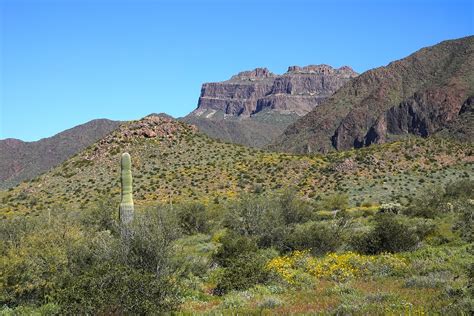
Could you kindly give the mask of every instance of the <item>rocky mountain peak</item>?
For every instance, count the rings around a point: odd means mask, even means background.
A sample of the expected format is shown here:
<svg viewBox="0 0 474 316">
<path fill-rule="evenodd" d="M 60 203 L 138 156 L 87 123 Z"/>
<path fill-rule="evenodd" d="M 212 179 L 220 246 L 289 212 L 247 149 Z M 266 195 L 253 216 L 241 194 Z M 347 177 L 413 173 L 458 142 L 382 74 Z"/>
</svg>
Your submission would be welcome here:
<svg viewBox="0 0 474 316">
<path fill-rule="evenodd" d="M 6 139 L 0 140 L 0 149 L 1 147 L 10 148 L 15 148 L 20 146 L 26 143 L 21 140 L 13 138 L 8 138 Z"/>
<path fill-rule="evenodd" d="M 330 75 L 336 75 L 340 76 L 344 78 L 352 78 L 358 75 L 351 67 L 347 66 L 343 66 L 339 68 L 333 68 L 332 66 L 324 64 L 318 65 L 310 65 L 301 67 L 299 66 L 289 66 L 286 74 L 307 74 Z"/>
<path fill-rule="evenodd" d="M 236 75 L 232 76 L 230 80 L 253 80 L 267 78 L 272 78 L 276 76 L 276 75 L 271 72 L 266 68 L 255 68 L 254 70 L 246 71 L 241 72 Z"/>
<path fill-rule="evenodd" d="M 191 115 L 200 116 L 204 114 L 213 116 L 218 111 L 226 115 L 247 117 L 267 109 L 287 114 L 292 113 L 301 116 L 307 113 L 351 79 L 358 75 L 350 67 L 346 66 L 337 69 L 325 64 L 320 65 L 298 66 L 290 66 L 284 75 L 275 75 L 266 68 L 257 68 L 253 70 L 241 72 L 226 81 L 203 84 L 197 108 Z"/>
</svg>

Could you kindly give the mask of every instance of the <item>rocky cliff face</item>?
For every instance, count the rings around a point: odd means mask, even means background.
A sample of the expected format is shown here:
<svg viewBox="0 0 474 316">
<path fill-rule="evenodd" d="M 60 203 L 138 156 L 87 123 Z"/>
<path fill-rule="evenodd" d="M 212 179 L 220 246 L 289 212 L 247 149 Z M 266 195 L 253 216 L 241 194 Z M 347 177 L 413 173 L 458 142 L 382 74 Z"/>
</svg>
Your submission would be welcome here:
<svg viewBox="0 0 474 316">
<path fill-rule="evenodd" d="M 449 125 L 459 115 L 462 105 L 474 92 L 474 36 L 447 41 L 434 46 L 423 49 L 403 59 L 391 63 L 387 66 L 370 70 L 362 74 L 340 89 L 333 95 L 305 116 L 287 128 L 281 138 L 276 140 L 271 147 L 277 150 L 298 152 L 319 151 L 324 152 L 334 149 L 340 150 L 365 146 L 375 143 L 383 143 L 405 134 L 412 134 L 427 137 Z"/>
<path fill-rule="evenodd" d="M 299 115 L 305 115 L 323 100 L 331 95 L 349 80 L 358 75 L 348 66 L 335 69 L 327 65 L 312 65 L 304 67 L 291 66 L 284 75 L 275 75 L 265 68 L 258 68 L 251 71 L 242 72 L 234 76 L 229 80 L 222 82 L 203 84 L 197 108 L 192 114 L 198 116 L 209 110 L 222 111 L 227 115 L 247 117 L 266 109 L 276 110 L 285 113 L 295 113 Z"/>
<path fill-rule="evenodd" d="M 223 82 L 203 84 L 198 104 L 198 108 L 183 119 L 185 122 L 196 125 L 201 131 L 211 137 L 234 143 L 255 147 L 262 147 L 281 134 L 287 126 L 310 111 L 346 83 L 358 75 L 348 66 L 337 69 L 327 65 L 312 65 L 304 67 L 291 66 L 284 75 L 275 75 L 265 68 L 258 68 L 251 71 L 244 71 Z"/>
<path fill-rule="evenodd" d="M 395 135 L 408 134 L 413 134 L 419 136 L 426 137 L 433 134 L 447 123 L 455 119 L 461 111 L 462 104 L 469 101 L 462 99 L 466 97 L 455 90 L 437 88 L 437 89 L 415 93 L 413 96 L 405 100 L 398 105 L 391 108 L 381 115 L 377 120 L 370 128 L 364 139 L 364 145 L 369 145 L 373 143 L 382 143 L 387 141 L 387 136 L 391 134 Z"/>
</svg>

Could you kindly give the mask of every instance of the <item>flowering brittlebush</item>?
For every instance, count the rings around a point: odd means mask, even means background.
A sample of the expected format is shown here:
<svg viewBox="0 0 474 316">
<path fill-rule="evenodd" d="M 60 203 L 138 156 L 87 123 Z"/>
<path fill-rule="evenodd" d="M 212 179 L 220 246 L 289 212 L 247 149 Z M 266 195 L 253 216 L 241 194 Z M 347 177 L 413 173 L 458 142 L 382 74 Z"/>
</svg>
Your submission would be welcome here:
<svg viewBox="0 0 474 316">
<path fill-rule="evenodd" d="M 383 274 L 392 273 L 405 269 L 408 266 L 406 260 L 396 255 L 390 254 L 384 254 L 373 256 L 368 256 L 346 251 L 345 253 L 331 253 L 320 259 L 307 260 L 307 268 L 309 273 L 319 278 L 325 278 L 339 281 L 343 281 L 361 276 L 373 275 L 383 273 Z"/>
<path fill-rule="evenodd" d="M 319 279 L 330 279 L 338 281 L 343 281 L 362 276 L 381 274 L 389 274 L 404 270 L 407 266 L 407 260 L 392 254 L 383 254 L 375 256 L 367 256 L 351 252 L 339 253 L 331 253 L 321 258 L 310 257 L 308 249 L 305 251 L 296 251 L 287 256 L 283 256 L 272 259 L 267 263 L 266 268 L 277 275 L 290 284 L 295 284 L 297 277 L 300 273 L 307 273 Z"/>
<path fill-rule="evenodd" d="M 274 273 L 288 283 L 294 285 L 297 283 L 297 277 L 299 270 L 305 266 L 305 262 L 309 257 L 309 250 L 302 251 L 296 251 L 290 254 L 291 255 L 277 257 L 269 261 L 266 265 L 267 270 Z"/>
</svg>

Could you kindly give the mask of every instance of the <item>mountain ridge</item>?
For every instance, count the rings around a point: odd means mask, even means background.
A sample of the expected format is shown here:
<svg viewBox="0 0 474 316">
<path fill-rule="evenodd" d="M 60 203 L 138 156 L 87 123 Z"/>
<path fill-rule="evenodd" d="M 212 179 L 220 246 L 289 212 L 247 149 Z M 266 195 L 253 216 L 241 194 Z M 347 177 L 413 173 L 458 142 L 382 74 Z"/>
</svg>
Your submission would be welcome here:
<svg viewBox="0 0 474 316">
<path fill-rule="evenodd" d="M 321 65 L 295 66 L 288 67 L 288 71 L 281 75 L 277 75 L 271 72 L 266 68 L 258 68 L 248 71 L 243 71 L 222 82 L 203 83 L 197 108 L 181 120 L 185 122 L 196 125 L 201 131 L 214 138 L 254 147 L 263 147 L 283 132 L 285 128 L 299 117 L 304 115 L 358 74 L 347 66 L 336 68 L 322 64 Z"/>
<path fill-rule="evenodd" d="M 302 198 L 309 199 L 331 192 L 346 192 L 353 203 L 361 203 L 365 200 L 377 198 L 378 202 L 406 199 L 413 188 L 418 189 L 423 188 L 426 182 L 435 179 L 441 183 L 460 178 L 473 171 L 472 145 L 449 140 L 441 142 L 434 138 L 424 139 L 415 139 L 325 155 L 298 155 L 265 151 L 215 140 L 198 131 L 196 127 L 166 117 L 148 116 L 140 120 L 125 122 L 115 130 L 59 165 L 30 181 L 25 181 L 8 191 L 0 191 L 0 214 L 6 216 L 27 213 L 68 205 L 74 209 L 84 209 L 106 196 L 116 200 L 120 197 L 120 157 L 123 152 L 131 153 L 135 190 L 135 202 L 138 207 L 159 203 L 176 203 L 190 201 L 199 201 L 206 204 L 233 199 L 239 194 L 247 192 L 270 192 L 287 187 L 295 187 Z"/>
<path fill-rule="evenodd" d="M 18 139 L 10 138 L 0 140 L 0 188 L 8 188 L 16 185 L 22 181 L 29 180 L 54 167 L 112 131 L 119 126 L 122 122 L 105 119 L 95 119 L 68 129 L 49 137 L 44 138 L 33 142 L 26 142 Z"/>
<path fill-rule="evenodd" d="M 373 143 L 382 143 L 390 140 L 393 135 L 410 133 L 421 136 L 431 135 L 457 116 L 462 105 L 474 92 L 474 35 L 464 38 L 445 41 L 433 46 L 423 48 L 405 58 L 390 63 L 386 66 L 372 69 L 363 73 L 344 86 L 305 116 L 301 118 L 286 129 L 281 138 L 274 141 L 268 148 L 279 150 L 303 153 L 316 151 L 323 152 L 367 146 Z M 403 125 L 400 117 L 404 112 L 406 120 L 417 121 L 418 126 Z M 395 127 L 399 122 L 402 126 L 397 131 Z M 425 135 L 419 129 L 426 129 Z"/>
</svg>

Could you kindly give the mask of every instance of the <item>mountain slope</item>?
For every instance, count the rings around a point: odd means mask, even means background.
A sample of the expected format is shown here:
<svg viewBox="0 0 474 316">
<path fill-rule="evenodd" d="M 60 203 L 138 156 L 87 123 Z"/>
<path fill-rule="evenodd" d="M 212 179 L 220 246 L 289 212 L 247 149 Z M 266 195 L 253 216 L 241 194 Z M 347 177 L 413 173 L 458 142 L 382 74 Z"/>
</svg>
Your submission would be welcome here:
<svg viewBox="0 0 474 316">
<path fill-rule="evenodd" d="M 98 119 L 77 126 L 57 134 L 51 137 L 42 139 L 34 142 L 25 142 L 15 139 L 10 139 L 0 140 L 0 188 L 9 188 L 25 180 L 29 180 L 59 164 L 103 137 L 118 127 L 120 122 L 103 119 Z"/>
<path fill-rule="evenodd" d="M 461 39 L 446 41 L 431 47 L 424 48 L 405 58 L 391 63 L 385 67 L 381 67 L 365 72 L 340 89 L 332 96 L 308 114 L 287 128 L 281 138 L 275 140 L 271 148 L 278 150 L 297 152 L 311 152 L 316 151 L 325 152 L 335 149 L 357 148 L 375 143 L 383 143 L 402 135 L 413 134 L 425 137 L 431 135 L 441 129 L 456 118 L 463 103 L 474 94 L 474 35 Z"/>
<path fill-rule="evenodd" d="M 270 110 L 266 110 L 253 115 L 249 118 L 231 117 L 225 117 L 222 112 L 215 112 L 212 118 L 201 117 L 193 115 L 189 115 L 181 120 L 185 122 L 197 126 L 200 131 L 212 138 L 222 140 L 227 142 L 260 148 L 268 144 L 274 139 L 283 133 L 287 126 L 296 121 L 300 117 L 296 114 L 292 113 L 284 114 Z"/>
<path fill-rule="evenodd" d="M 442 130 L 438 133 L 443 137 L 448 138 L 453 138 L 460 141 L 474 143 L 474 96 L 470 96 L 466 101 L 460 109 L 458 117 L 451 122 Z"/>
<path fill-rule="evenodd" d="M 45 209 L 75 209 L 86 208 L 105 199 L 117 204 L 120 197 L 120 157 L 122 152 L 130 152 L 132 159 L 134 182 L 134 199 L 138 208 L 159 203 L 171 203 L 196 200 L 205 203 L 218 203 L 234 198 L 241 192 L 257 191 L 263 193 L 289 186 L 295 187 L 301 197 L 313 198 L 338 191 L 347 194 L 353 204 L 365 201 L 399 201 L 413 195 L 413 191 L 425 187 L 428 182 L 440 184 L 474 173 L 473 145 L 433 139 L 414 139 L 344 152 L 335 152 L 325 156 L 319 155 L 306 156 L 269 152 L 214 140 L 198 132 L 195 127 L 163 117 L 149 116 L 138 121 L 126 122 L 113 132 L 55 168 L 29 182 L 25 182 L 7 191 L 0 191 L 0 215 L 7 216 L 18 214 L 32 214 Z"/>
<path fill-rule="evenodd" d="M 239 73 L 227 81 L 203 84 L 198 104 L 198 108 L 182 119 L 185 122 L 195 125 L 203 132 L 212 137 L 226 141 L 254 147 L 262 147 L 270 142 L 274 138 L 282 133 L 287 126 L 310 111 L 352 78 L 356 77 L 357 73 L 347 66 L 336 69 L 326 65 L 312 65 L 303 67 L 292 66 L 282 75 L 275 75 L 265 68 L 260 68 Z"/>
</svg>

